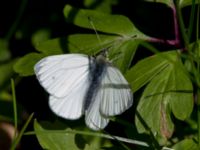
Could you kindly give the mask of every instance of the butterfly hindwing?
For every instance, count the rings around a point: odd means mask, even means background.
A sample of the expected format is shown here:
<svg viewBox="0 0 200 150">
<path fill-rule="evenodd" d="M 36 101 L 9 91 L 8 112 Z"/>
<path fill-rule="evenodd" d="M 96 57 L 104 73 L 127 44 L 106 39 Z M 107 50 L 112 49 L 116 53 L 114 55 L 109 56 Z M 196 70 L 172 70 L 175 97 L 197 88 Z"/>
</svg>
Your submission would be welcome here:
<svg viewBox="0 0 200 150">
<path fill-rule="evenodd" d="M 57 98 L 53 96 L 50 96 L 49 101 L 49 105 L 52 111 L 59 116 L 66 119 L 77 119 L 81 117 L 81 116 L 84 112 L 83 108 L 84 102 L 84 98 L 85 94 L 87 91 L 87 81 L 83 82 L 82 82 L 75 87 L 69 94 L 64 97 L 60 98 Z"/>
<path fill-rule="evenodd" d="M 117 115 L 122 113 L 126 110 L 131 106 L 132 106 L 133 100 L 133 96 L 130 87 L 128 83 L 124 77 L 118 69 L 112 66 L 108 66 L 104 77 L 103 78 L 101 83 L 101 87 L 98 94 L 97 95 L 97 99 L 100 98 L 100 95 L 103 95 L 100 102 L 100 111 L 102 115 L 108 116 L 112 116 Z"/>
<path fill-rule="evenodd" d="M 103 93 L 99 93 L 98 91 L 100 97 L 96 98 L 98 97 L 95 96 L 90 105 L 88 109 L 86 110 L 85 115 L 85 121 L 88 127 L 94 130 L 99 130 L 105 128 L 106 124 L 107 125 L 109 121 L 109 119 L 104 118 L 100 113 L 99 109 L 102 96 Z"/>
</svg>

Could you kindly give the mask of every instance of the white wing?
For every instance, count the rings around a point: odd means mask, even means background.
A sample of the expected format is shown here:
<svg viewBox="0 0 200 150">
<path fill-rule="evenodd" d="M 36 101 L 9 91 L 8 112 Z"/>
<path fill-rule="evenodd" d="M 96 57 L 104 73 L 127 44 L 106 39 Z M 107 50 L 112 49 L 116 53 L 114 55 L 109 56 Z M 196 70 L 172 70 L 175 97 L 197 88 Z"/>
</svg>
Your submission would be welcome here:
<svg viewBox="0 0 200 150">
<path fill-rule="evenodd" d="M 79 54 L 68 54 L 64 55 L 59 55 L 51 56 L 44 58 L 37 63 L 34 68 L 34 70 L 38 79 L 40 83 L 50 95 L 51 95 L 58 98 L 66 98 L 67 95 L 76 89 L 76 87 L 80 85 L 79 84 L 83 83 L 87 80 L 89 71 L 89 60 L 88 56 Z M 80 91 L 75 91 L 77 92 L 76 95 Z"/>
<path fill-rule="evenodd" d="M 100 105 L 100 102 L 102 97 L 102 93 L 99 94 L 100 98 L 95 97 L 92 101 L 92 102 L 89 107 L 87 111 L 86 109 L 85 116 L 85 121 L 88 127 L 94 130 L 99 130 L 105 128 L 106 124 L 107 125 L 109 121 L 109 119 L 107 119 L 101 116 L 99 109 Z"/>
<path fill-rule="evenodd" d="M 49 104 L 52 111 L 59 116 L 66 119 L 77 119 L 81 117 L 81 116 L 84 112 L 83 108 L 84 100 L 85 93 L 87 92 L 88 86 L 87 80 L 86 80 L 84 81 L 83 81 L 78 85 L 74 88 L 73 89 L 67 96 L 61 98 L 57 98 L 53 96 L 50 96 L 49 100 Z"/>
<path fill-rule="evenodd" d="M 128 83 L 124 77 L 118 69 L 114 67 L 110 66 L 108 66 L 105 74 L 103 78 L 101 83 L 101 87 L 98 93 L 97 94 L 97 99 L 101 98 L 100 103 L 100 111 L 102 115 L 107 116 L 112 116 L 120 114 L 132 106 L 133 100 L 133 96 L 130 88 Z"/>
</svg>

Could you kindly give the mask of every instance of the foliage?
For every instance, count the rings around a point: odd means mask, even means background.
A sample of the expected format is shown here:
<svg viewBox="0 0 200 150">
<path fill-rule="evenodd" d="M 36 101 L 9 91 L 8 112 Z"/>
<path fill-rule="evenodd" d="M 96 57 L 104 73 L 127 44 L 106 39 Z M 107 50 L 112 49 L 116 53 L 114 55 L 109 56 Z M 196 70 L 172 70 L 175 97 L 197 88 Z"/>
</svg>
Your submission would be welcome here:
<svg viewBox="0 0 200 150">
<path fill-rule="evenodd" d="M 49 121 L 40 121 L 38 117 L 34 122 L 34 131 L 28 133 L 27 137 L 35 133 L 40 145 L 44 149 L 82 149 L 86 150 L 95 149 L 134 149 L 168 149 L 165 147 L 170 147 L 177 150 L 200 149 L 200 110 L 200 51 L 199 28 L 200 0 L 181 0 L 177 1 L 167 0 L 160 1 L 146 0 L 143 2 L 147 5 L 161 5 L 167 7 L 173 15 L 171 22 L 173 22 L 173 39 L 165 39 L 148 34 L 139 29 L 135 22 L 123 15 L 115 15 L 111 14 L 113 4 L 117 5 L 120 1 L 112 0 L 104 0 L 96 2 L 89 0 L 84 0 L 85 9 L 80 9 L 68 4 L 64 6 L 63 12 L 65 21 L 74 25 L 84 33 L 79 33 L 67 34 L 61 37 L 50 38 L 50 30 L 41 30 L 35 33 L 32 37 L 32 43 L 36 51 L 27 52 L 23 57 L 12 59 L 8 45 L 9 39 L 0 39 L 0 70 L 2 73 L 0 76 L 0 88 L 3 89 L 0 93 L 0 104 L 4 103 L 2 94 L 9 93 L 8 81 L 12 77 L 18 80 L 12 69 L 21 76 L 25 78 L 34 75 L 33 66 L 42 58 L 51 55 L 70 53 L 83 53 L 89 55 L 95 55 L 104 48 L 109 48 L 109 59 L 112 60 L 113 64 L 120 69 L 130 84 L 134 95 L 134 106 L 127 112 L 129 116 L 125 116 L 123 121 L 120 116 L 111 119 L 114 132 L 110 128 L 105 129 L 105 133 L 110 136 L 100 136 L 98 132 L 91 133 L 81 121 L 66 121 L 59 119 L 53 123 Z M 0 119 L 5 120 L 13 121 L 11 114 L 1 108 L 4 105 L 0 105 Z M 186 24 L 183 20 L 185 16 L 182 12 L 185 8 L 190 8 L 190 15 L 189 24 Z M 123 132 L 128 134 L 121 134 L 128 137 L 121 138 L 115 137 L 118 133 L 116 125 L 122 126 Z M 143 53 L 138 57 L 137 53 Z M 122 142 L 131 143 L 127 145 Z M 98 35 L 94 34 L 97 30 Z M 144 51 L 148 51 L 147 55 Z M 10 97 L 8 101 L 12 101 Z M 109 139 L 113 139 L 113 142 Z M 187 126 L 181 125 L 186 124 Z"/>
</svg>

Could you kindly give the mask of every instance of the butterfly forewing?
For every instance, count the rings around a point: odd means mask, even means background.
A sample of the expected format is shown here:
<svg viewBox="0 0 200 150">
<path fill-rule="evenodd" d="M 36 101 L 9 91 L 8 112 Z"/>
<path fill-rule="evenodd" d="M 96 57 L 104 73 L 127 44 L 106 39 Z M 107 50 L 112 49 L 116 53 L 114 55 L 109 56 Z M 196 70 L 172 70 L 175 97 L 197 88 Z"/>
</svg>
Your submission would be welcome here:
<svg viewBox="0 0 200 150">
<path fill-rule="evenodd" d="M 89 71 L 88 67 L 89 61 L 88 57 L 86 55 L 76 54 L 67 54 L 65 55 L 60 55 L 50 56 L 43 59 L 36 64 L 34 68 L 37 77 L 41 85 L 46 89 L 49 94 L 55 97 L 59 98 L 64 97 L 74 89 L 78 85 L 83 82 L 87 81 Z"/>
</svg>

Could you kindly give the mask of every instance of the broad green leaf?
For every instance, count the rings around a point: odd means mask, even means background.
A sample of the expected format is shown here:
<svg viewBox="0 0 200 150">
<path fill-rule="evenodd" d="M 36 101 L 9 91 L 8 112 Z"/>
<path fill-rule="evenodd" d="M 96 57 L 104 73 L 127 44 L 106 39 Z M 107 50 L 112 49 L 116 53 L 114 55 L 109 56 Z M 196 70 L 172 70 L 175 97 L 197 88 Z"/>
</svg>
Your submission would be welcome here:
<svg viewBox="0 0 200 150">
<path fill-rule="evenodd" d="M 35 46 L 36 50 L 37 50 L 42 53 L 46 55 L 52 55 L 61 54 L 65 51 L 66 51 L 67 46 L 66 39 L 67 38 L 58 38 L 54 39 L 51 39 L 37 44 L 39 45 Z"/>
<path fill-rule="evenodd" d="M 193 107 L 193 96 L 192 92 L 193 90 L 191 82 L 188 77 L 183 68 L 183 66 L 179 59 L 176 52 L 169 52 L 166 58 L 163 54 L 161 58 L 162 58 L 166 66 L 155 75 L 151 79 L 146 87 L 144 91 L 137 107 L 137 110 L 143 121 L 142 123 L 136 115 L 136 125 L 139 132 L 142 133 L 146 131 L 144 125 L 144 121 L 146 124 L 157 137 L 157 139 L 166 141 L 165 140 L 171 137 L 172 133 L 173 133 L 174 127 L 170 114 L 173 113 L 176 118 L 183 120 L 187 118 L 191 114 Z M 149 61 L 150 65 L 152 63 Z M 162 61 L 159 63 L 163 63 Z"/>
<path fill-rule="evenodd" d="M 67 127 L 66 126 L 66 125 L 62 123 L 57 121 L 54 123 L 45 122 L 39 123 L 35 120 L 34 123 L 34 129 L 38 140 L 40 144 L 44 149 L 55 150 L 61 150 L 65 149 L 76 150 L 82 149 L 83 150 L 88 150 L 101 149 L 101 147 L 107 148 L 112 146 L 112 144 L 107 140 L 101 138 L 97 136 L 95 138 L 95 132 L 94 134 L 93 132 L 91 136 L 91 131 L 85 131 L 84 133 L 85 128 L 80 131 L 73 130 Z"/>
<path fill-rule="evenodd" d="M 8 41 L 4 40 L 5 39 L 0 39 L 0 62 L 7 60 L 10 58 L 10 52 L 8 48 Z"/>
<path fill-rule="evenodd" d="M 14 71 L 22 76 L 29 76 L 34 74 L 34 70 L 33 69 L 35 64 L 46 55 L 35 53 L 30 53 L 26 55 L 18 60 L 14 66 Z"/>
<path fill-rule="evenodd" d="M 185 139 L 181 141 L 174 145 L 173 148 L 176 150 L 199 150 L 198 145 L 197 141 L 196 143 L 195 140 L 191 139 Z"/>
<path fill-rule="evenodd" d="M 76 25 L 81 27 L 88 28 L 94 30 L 93 26 L 92 28 L 92 23 L 93 24 L 96 30 L 107 33 L 120 35 L 126 37 L 130 38 L 134 36 L 137 36 L 138 38 L 145 39 L 149 39 L 149 38 L 137 29 L 134 25 L 127 17 L 120 15 L 112 15 L 92 10 L 80 9 L 73 8 L 72 6 L 68 5 L 66 5 L 64 9 L 64 14 L 67 20 L 72 22 Z"/>
<path fill-rule="evenodd" d="M 43 53 L 46 54 L 59 54 L 68 52 L 75 53 L 83 53 L 93 55 L 98 51 L 109 46 L 114 42 L 120 38 L 117 36 L 105 35 L 101 35 L 100 33 L 99 37 L 101 38 L 101 43 L 99 43 L 99 42 L 96 35 L 94 34 L 74 34 L 69 36 L 65 38 L 58 38 L 46 41 L 40 44 L 36 47 L 38 51 Z"/>
<path fill-rule="evenodd" d="M 126 73 L 126 77 L 129 82 L 131 86 L 133 91 L 135 92 L 150 81 L 150 80 L 158 74 L 169 65 L 167 58 L 165 59 L 161 56 L 164 55 L 165 57 L 169 57 L 171 54 L 171 52 L 167 52 L 163 54 L 154 55 L 140 61 L 135 65 Z"/>
<path fill-rule="evenodd" d="M 74 150 L 78 150 L 78 147 L 76 146 L 74 138 L 75 138 L 75 134 L 71 134 L 65 132 L 67 131 L 69 131 L 72 129 L 68 128 L 65 130 L 58 130 L 54 132 L 52 132 L 52 129 L 48 129 L 48 130 L 44 128 L 35 120 L 34 123 L 34 129 L 38 140 L 43 149 L 54 150 L 68 150 L 66 149 Z M 46 123 L 44 124 L 50 128 L 54 127 L 53 126 L 53 125 L 49 123 Z"/>
<path fill-rule="evenodd" d="M 16 61 L 17 60 L 13 60 L 6 63 L 2 64 L 0 64 L 0 87 L 3 88 L 1 87 L 8 83 L 10 83 L 10 79 L 13 75 L 14 74 L 13 67 L 13 66 Z"/>
<path fill-rule="evenodd" d="M 131 64 L 133 58 L 140 42 L 140 41 L 132 39 L 133 40 L 124 41 L 115 45 L 111 51 L 111 58 L 113 58 L 114 64 L 120 69 L 123 73 L 127 71 Z M 116 63 L 115 61 L 116 58 Z M 112 56 L 113 54 L 113 57 Z"/>
</svg>

